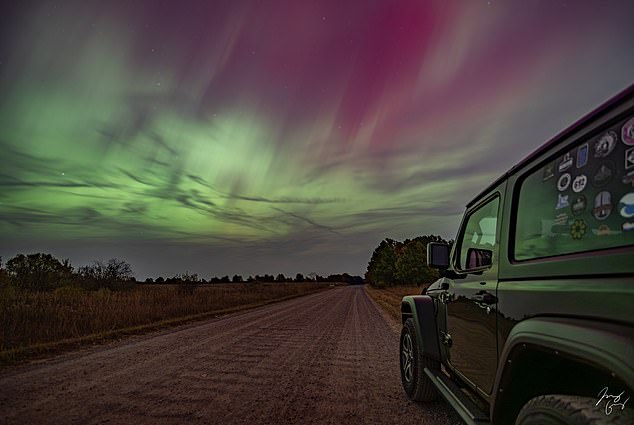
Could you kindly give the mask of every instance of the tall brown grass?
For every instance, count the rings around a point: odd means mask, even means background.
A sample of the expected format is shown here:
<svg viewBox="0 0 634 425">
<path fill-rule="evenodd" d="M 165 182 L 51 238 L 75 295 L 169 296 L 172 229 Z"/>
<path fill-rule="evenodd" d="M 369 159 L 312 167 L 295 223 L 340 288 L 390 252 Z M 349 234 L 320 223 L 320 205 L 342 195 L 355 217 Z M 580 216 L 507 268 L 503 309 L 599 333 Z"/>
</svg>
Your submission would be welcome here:
<svg viewBox="0 0 634 425">
<path fill-rule="evenodd" d="M 381 307 L 387 312 L 390 317 L 400 324 L 401 322 L 401 302 L 403 297 L 407 295 L 420 295 L 423 288 L 415 286 L 401 286 L 387 287 L 381 289 L 366 285 L 366 290 L 369 296 Z"/>
<path fill-rule="evenodd" d="M 181 291 L 177 285 L 168 287 L 139 285 L 136 289 L 125 291 L 112 291 L 103 289 L 98 291 L 86 291 L 74 288 L 61 288 L 53 292 L 28 292 L 6 287 L 0 289 L 0 352 L 76 338 L 150 324 L 176 318 L 188 317 L 251 305 L 260 304 L 273 300 L 305 294 L 327 288 L 327 285 L 304 283 L 277 283 L 273 284 L 236 284 L 201 286 L 194 291 Z"/>
</svg>

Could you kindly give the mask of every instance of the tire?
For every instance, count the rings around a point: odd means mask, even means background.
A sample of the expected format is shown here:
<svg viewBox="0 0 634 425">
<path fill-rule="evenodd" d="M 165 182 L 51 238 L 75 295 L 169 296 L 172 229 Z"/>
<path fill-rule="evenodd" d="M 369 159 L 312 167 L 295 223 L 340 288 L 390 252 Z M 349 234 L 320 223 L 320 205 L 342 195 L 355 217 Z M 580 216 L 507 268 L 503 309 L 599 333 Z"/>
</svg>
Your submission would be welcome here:
<svg viewBox="0 0 634 425">
<path fill-rule="evenodd" d="M 427 402 L 437 400 L 438 393 L 436 388 L 424 371 L 425 366 L 430 369 L 440 370 L 440 363 L 424 356 L 419 352 L 418 341 L 419 337 L 413 319 L 409 318 L 405 322 L 402 329 L 401 334 L 399 350 L 401 379 L 403 387 L 407 395 L 411 400 Z"/>
<path fill-rule="evenodd" d="M 598 399 L 577 396 L 561 395 L 543 395 L 531 399 L 524 405 L 515 421 L 515 425 L 600 425 L 604 424 L 617 425 L 633 424 L 634 420 L 632 409 L 627 408 L 623 410 L 619 407 L 614 407 L 610 415 L 606 415 L 603 405 L 596 406 Z"/>
</svg>

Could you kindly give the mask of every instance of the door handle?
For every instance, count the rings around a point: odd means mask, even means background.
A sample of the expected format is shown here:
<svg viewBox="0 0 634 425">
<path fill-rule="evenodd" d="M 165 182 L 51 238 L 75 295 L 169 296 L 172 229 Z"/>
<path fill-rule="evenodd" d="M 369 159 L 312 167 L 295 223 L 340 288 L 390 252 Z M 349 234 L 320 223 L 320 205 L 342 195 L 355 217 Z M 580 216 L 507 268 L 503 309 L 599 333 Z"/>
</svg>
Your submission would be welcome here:
<svg viewBox="0 0 634 425">
<path fill-rule="evenodd" d="M 452 297 L 451 296 L 448 292 L 447 293 L 446 291 L 439 294 L 439 298 L 442 303 L 447 304 L 450 302 Z"/>
</svg>

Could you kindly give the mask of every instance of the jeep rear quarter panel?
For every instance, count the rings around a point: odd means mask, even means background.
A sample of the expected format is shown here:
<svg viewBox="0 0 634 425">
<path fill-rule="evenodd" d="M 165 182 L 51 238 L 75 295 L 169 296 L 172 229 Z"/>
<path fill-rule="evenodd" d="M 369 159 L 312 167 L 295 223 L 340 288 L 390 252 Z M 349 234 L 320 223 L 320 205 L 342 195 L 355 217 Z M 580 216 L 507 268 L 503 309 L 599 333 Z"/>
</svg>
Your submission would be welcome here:
<svg viewBox="0 0 634 425">
<path fill-rule="evenodd" d="M 579 390 L 593 396 L 609 383 L 627 387 L 622 389 L 632 395 L 634 388 L 634 245 L 620 236 L 618 246 L 585 251 L 581 249 L 571 253 L 519 260 L 516 256 L 516 246 L 518 207 L 525 178 L 555 163 L 554 178 L 558 177 L 557 160 L 586 143 L 590 145 L 610 129 L 634 117 L 634 85 L 618 97 L 587 116 L 552 140 L 507 173 L 506 194 L 502 211 L 502 228 L 500 242 L 497 321 L 499 367 L 493 394 L 492 417 L 499 419 L 505 417 L 499 411 L 495 412 L 493 404 L 498 404 L 497 408 L 515 410 L 509 394 L 503 394 L 505 384 L 510 386 L 512 369 L 503 367 L 533 341 L 542 365 L 549 363 L 556 356 L 576 365 L 562 375 L 566 379 L 577 373 Z M 519 380 L 541 379 L 554 381 L 538 383 L 524 382 L 523 385 L 552 385 L 546 391 L 567 391 L 563 384 L 556 382 L 558 374 L 539 378 L 541 369 L 538 363 L 530 366 L 535 370 Z M 624 180 L 615 183 L 622 192 L 614 196 L 612 214 L 619 214 L 616 204 L 623 193 L 634 193 L 634 183 L 627 184 Z M 592 204 L 600 189 L 587 182 L 588 209 Z M 619 136 L 619 156 L 634 146 L 625 145 Z M 554 192 L 577 194 L 572 189 L 562 190 L 563 184 Z M 554 218 L 558 199 L 555 195 L 552 201 Z M 561 221 L 569 226 L 574 222 L 575 216 Z M 588 233 L 582 237 L 603 237 L 597 233 Z M 587 233 L 598 224 L 588 223 Z M 586 221 L 593 221 L 593 216 L 586 214 Z M 541 213 L 536 208 L 531 210 L 532 215 Z M 628 232 L 634 242 L 634 230 Z M 524 389 L 523 398 L 531 397 Z M 590 152 L 590 161 L 595 159 Z M 624 176 L 617 174 L 619 180 Z"/>
</svg>

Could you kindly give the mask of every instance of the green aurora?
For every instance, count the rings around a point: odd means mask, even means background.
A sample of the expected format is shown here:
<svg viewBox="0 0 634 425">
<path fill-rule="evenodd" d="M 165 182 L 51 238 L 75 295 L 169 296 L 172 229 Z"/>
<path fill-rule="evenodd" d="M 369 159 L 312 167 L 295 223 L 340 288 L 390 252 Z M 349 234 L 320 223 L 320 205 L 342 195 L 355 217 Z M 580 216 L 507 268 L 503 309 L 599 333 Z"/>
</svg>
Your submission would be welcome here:
<svg viewBox="0 0 634 425">
<path fill-rule="evenodd" d="M 573 120 L 630 83 L 633 55 L 625 54 L 634 35 L 630 21 L 632 7 L 600 12 L 607 22 L 589 36 L 579 35 L 578 22 L 591 22 L 594 11 L 587 5 L 555 16 L 560 21 L 544 27 L 542 36 L 528 37 L 545 15 L 538 10 L 523 18 L 508 6 L 488 11 L 473 3 L 417 8 L 415 2 L 401 10 L 378 1 L 360 12 L 317 2 L 310 12 L 289 4 L 276 14 L 255 3 L 170 5 L 146 14 L 152 4 L 44 3 L 19 6 L 7 13 L 0 55 L 0 253 L 5 261 L 17 253 L 44 250 L 81 264 L 96 258 L 122 257 L 130 261 L 139 277 L 174 274 L 188 269 L 201 275 L 274 272 L 363 273 L 373 247 L 386 236 L 399 239 L 432 233 L 452 238 L 464 205 L 480 189 Z M 584 70 L 588 63 L 611 63 L 610 69 L 590 70 L 569 76 L 570 63 Z M 504 30 L 517 46 L 507 46 L 495 32 Z M 509 64 L 507 58 L 520 52 L 527 56 Z M 470 22 L 468 15 L 481 13 L 482 21 Z M 511 19 L 519 20 L 514 30 L 504 23 Z M 435 32 L 429 31 L 429 21 L 438 23 Z M 380 18 L 389 11 L 392 20 Z"/>
</svg>

